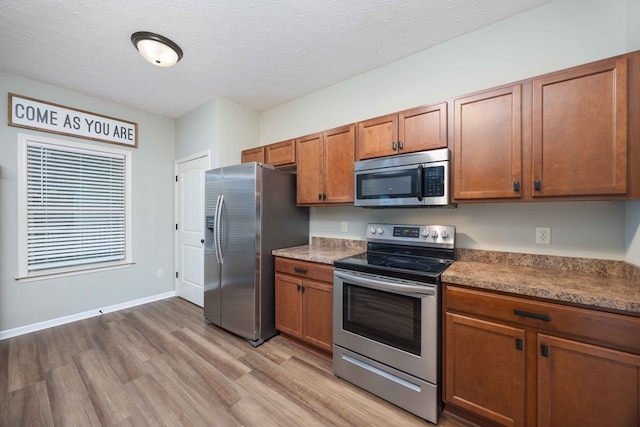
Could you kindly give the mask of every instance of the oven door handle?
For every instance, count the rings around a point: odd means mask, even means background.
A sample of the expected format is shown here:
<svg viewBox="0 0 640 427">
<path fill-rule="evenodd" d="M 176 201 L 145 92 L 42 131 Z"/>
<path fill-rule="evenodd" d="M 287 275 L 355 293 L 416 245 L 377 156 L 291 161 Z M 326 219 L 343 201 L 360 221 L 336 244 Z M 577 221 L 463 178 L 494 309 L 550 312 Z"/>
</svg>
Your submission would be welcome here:
<svg viewBox="0 0 640 427">
<path fill-rule="evenodd" d="M 373 289 L 407 295 L 416 294 L 423 296 L 435 296 L 436 292 L 434 288 L 429 286 L 414 285 L 397 283 L 384 283 L 379 280 L 376 280 L 340 271 L 334 271 L 334 276 L 354 284 Z"/>
</svg>

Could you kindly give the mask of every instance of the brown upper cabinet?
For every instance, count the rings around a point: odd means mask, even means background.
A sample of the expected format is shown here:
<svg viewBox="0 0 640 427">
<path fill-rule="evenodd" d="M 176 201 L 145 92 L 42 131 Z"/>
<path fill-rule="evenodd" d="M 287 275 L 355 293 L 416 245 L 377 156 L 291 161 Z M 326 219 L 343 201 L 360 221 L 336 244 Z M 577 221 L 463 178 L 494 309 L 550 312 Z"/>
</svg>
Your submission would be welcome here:
<svg viewBox="0 0 640 427">
<path fill-rule="evenodd" d="M 294 139 L 289 140 L 271 144 L 265 146 L 265 163 L 272 165 L 275 167 L 295 167 L 296 159 L 295 149 L 296 145 Z"/>
<path fill-rule="evenodd" d="M 511 85 L 454 99 L 453 178 L 454 202 L 523 200 L 599 200 L 640 198 L 640 127 L 637 122 L 640 115 L 640 51 L 521 81 Z"/>
<path fill-rule="evenodd" d="M 447 102 L 421 107 L 364 121 L 358 123 L 357 150 L 357 160 L 366 159 L 447 147 Z"/>
<path fill-rule="evenodd" d="M 243 151 L 243 161 L 258 161 L 264 148 L 264 162 L 283 169 L 298 168 L 298 205 L 348 204 L 353 202 L 353 161 L 448 147 L 452 150 L 452 201 L 458 203 L 514 201 L 640 199 L 640 51 L 626 54 L 459 97 L 450 101 L 411 109 L 364 121 L 351 125 L 305 137 Z M 448 126 L 452 127 L 452 136 L 448 136 Z"/>
<path fill-rule="evenodd" d="M 533 172 L 532 197 L 559 196 L 622 195 L 627 194 L 627 167 L 628 61 L 626 57 L 607 60 L 533 79 Z"/>
<path fill-rule="evenodd" d="M 453 150 L 454 196 L 455 200 L 472 199 L 521 198 L 522 168 L 522 86 L 518 84 L 498 89 L 494 89 L 463 97 L 454 100 L 454 139 Z"/>
<path fill-rule="evenodd" d="M 269 164 L 277 168 L 290 168 L 295 167 L 295 139 L 284 141 L 267 145 L 244 150 L 241 153 L 241 163 L 256 162 Z"/>
<path fill-rule="evenodd" d="M 263 163 L 265 162 L 264 146 L 254 148 L 241 151 L 241 162 L 244 163 L 254 162 Z"/>
<path fill-rule="evenodd" d="M 355 125 L 348 125 L 298 139 L 296 148 L 297 182 L 297 205 L 349 204 L 353 202 L 353 183 L 355 148 Z"/>
</svg>

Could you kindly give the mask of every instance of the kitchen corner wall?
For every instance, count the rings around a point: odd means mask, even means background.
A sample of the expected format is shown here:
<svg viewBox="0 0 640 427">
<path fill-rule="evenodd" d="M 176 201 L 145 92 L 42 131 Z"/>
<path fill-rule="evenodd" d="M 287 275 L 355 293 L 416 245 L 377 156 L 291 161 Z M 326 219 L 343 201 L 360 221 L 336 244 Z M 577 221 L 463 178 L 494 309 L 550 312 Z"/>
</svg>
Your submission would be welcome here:
<svg viewBox="0 0 640 427">
<path fill-rule="evenodd" d="M 259 145 L 259 113 L 253 110 L 223 98 L 217 98 L 209 102 L 177 119 L 176 124 L 176 135 L 175 158 L 180 159 L 210 149 L 212 154 L 211 164 L 213 168 L 239 163 L 242 150 L 254 147 Z"/>
<path fill-rule="evenodd" d="M 18 270 L 17 247 L 17 146 L 19 133 L 42 135 L 48 138 L 72 141 L 92 146 L 109 144 L 8 126 L 5 120 L 0 126 L 0 334 L 12 329 L 94 311 L 96 315 L 106 307 L 127 304 L 137 300 L 152 299 L 174 291 L 173 266 L 173 172 L 175 124 L 174 120 L 33 81 L 14 75 L 0 73 L 0 117 L 7 118 L 7 93 L 11 92 L 38 99 L 138 123 L 138 148 L 132 148 L 132 223 L 133 267 L 23 283 L 15 280 Z M 163 277 L 157 278 L 157 269 L 164 269 Z"/>
<path fill-rule="evenodd" d="M 637 0 L 555 0 L 541 6 L 300 98 L 262 113 L 260 117 L 260 143 L 265 144 L 300 136 L 416 106 L 432 103 L 510 82 L 640 49 L 640 28 Z M 333 208 L 329 207 L 311 208 L 311 235 L 364 239 L 366 222 L 371 221 L 410 223 L 441 223 L 455 225 L 459 234 L 458 247 L 623 260 L 640 266 L 640 236 L 638 232 L 639 201 L 617 202 L 515 203 L 461 205 L 455 210 L 369 210 L 350 207 Z M 552 232 L 551 246 L 534 244 L 536 226 L 551 226 Z M 340 232 L 342 221 L 347 221 L 348 233 Z"/>
</svg>

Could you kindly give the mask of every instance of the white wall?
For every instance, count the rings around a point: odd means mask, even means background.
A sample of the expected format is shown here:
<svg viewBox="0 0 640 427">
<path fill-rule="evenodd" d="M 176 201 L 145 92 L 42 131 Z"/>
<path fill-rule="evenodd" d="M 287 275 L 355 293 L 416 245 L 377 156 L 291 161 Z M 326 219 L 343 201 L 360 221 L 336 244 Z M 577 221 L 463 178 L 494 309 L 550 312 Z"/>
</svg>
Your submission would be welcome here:
<svg viewBox="0 0 640 427">
<path fill-rule="evenodd" d="M 626 201 L 625 232 L 625 253 L 626 251 L 625 259 L 626 261 L 635 265 L 640 266 L 640 200 Z"/>
<path fill-rule="evenodd" d="M 4 122 L 0 127 L 0 332 L 15 328 L 85 312 L 150 297 L 173 291 L 173 199 L 174 121 L 169 119 L 8 74 L 0 73 L 0 117 L 7 117 L 7 93 L 12 92 L 38 99 L 138 123 L 138 149 L 132 149 L 133 207 L 133 266 L 129 268 L 23 283 L 16 281 L 18 263 L 17 256 L 17 133 L 41 134 L 51 138 L 70 140 L 89 145 L 101 145 L 105 143 L 43 133 L 9 126 Z M 164 269 L 164 278 L 156 278 L 156 269 Z"/>
<path fill-rule="evenodd" d="M 452 40 L 266 111 L 261 114 L 260 133 L 261 145 L 295 137 L 416 106 L 437 102 L 460 95 L 579 64 L 627 52 L 626 13 L 626 2 L 632 0 L 558 0 Z"/>
<path fill-rule="evenodd" d="M 460 205 L 455 209 L 370 209 L 347 207 L 312 208 L 310 233 L 314 236 L 361 239 L 365 236 L 367 222 L 391 222 L 405 224 L 436 224 L 456 226 L 456 246 L 464 248 L 513 252 L 621 260 L 625 258 L 623 221 L 625 216 L 625 201 L 612 202 L 522 203 Z M 535 226 L 551 227 L 551 246 L 535 244 Z M 347 221 L 347 233 L 341 232 L 341 221 Z"/>
<path fill-rule="evenodd" d="M 626 27 L 628 36 L 627 41 L 628 45 L 627 47 L 629 51 L 640 50 L 640 26 L 638 22 L 640 15 L 640 1 L 636 0 L 627 0 L 627 12 L 626 14 L 627 18 Z"/>
<path fill-rule="evenodd" d="M 259 125 L 259 113 L 253 110 L 223 98 L 217 98 L 179 118 L 176 122 L 176 158 L 183 158 L 207 150 L 211 150 L 212 156 L 211 163 L 213 168 L 223 166 L 240 163 L 241 151 L 258 145 Z"/>
<path fill-rule="evenodd" d="M 217 166 L 217 160 L 219 157 L 219 149 L 216 138 L 216 130 L 218 126 L 218 113 L 217 104 L 215 100 L 205 104 L 177 119 L 175 123 L 175 158 L 179 159 L 193 155 L 210 149 L 212 157 L 211 162 L 212 166 Z"/>
<path fill-rule="evenodd" d="M 640 48 L 640 42 L 636 28 L 640 26 L 640 15 L 628 13 L 637 9 L 637 0 L 557 0 L 526 12 L 300 98 L 262 113 L 260 120 L 260 142 L 264 144 L 299 136 L 420 105 L 437 102 L 475 91 L 612 56 Z M 311 235 L 332 235 L 339 237 L 364 238 L 364 225 L 369 220 L 405 223 L 443 223 L 455 225 L 460 236 L 459 247 L 560 255 L 623 259 L 640 265 L 639 250 L 634 250 L 635 255 L 628 254 L 629 250 L 640 246 L 640 237 L 629 236 L 638 226 L 625 215 L 625 209 L 636 206 L 630 202 L 549 203 L 460 205 L 457 210 L 390 210 L 374 211 L 356 208 L 312 208 L 311 213 Z M 552 226 L 552 244 L 548 246 L 534 244 L 535 226 Z M 343 219 L 349 221 L 349 233 L 340 233 L 340 223 Z"/>
<path fill-rule="evenodd" d="M 217 135 L 220 147 L 219 156 L 219 166 L 226 166 L 240 163 L 242 150 L 254 147 L 259 145 L 259 112 L 240 105 L 224 98 L 218 98 L 217 100 L 219 107 L 219 125 Z"/>
</svg>

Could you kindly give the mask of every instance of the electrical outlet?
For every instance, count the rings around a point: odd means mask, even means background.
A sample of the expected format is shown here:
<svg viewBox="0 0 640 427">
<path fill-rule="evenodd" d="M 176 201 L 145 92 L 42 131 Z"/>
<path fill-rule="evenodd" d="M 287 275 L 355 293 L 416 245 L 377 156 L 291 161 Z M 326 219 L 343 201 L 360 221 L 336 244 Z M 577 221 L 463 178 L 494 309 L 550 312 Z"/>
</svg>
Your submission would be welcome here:
<svg viewBox="0 0 640 427">
<path fill-rule="evenodd" d="M 342 221 L 341 224 L 341 232 L 346 233 L 348 230 L 348 225 L 347 221 Z"/>
<path fill-rule="evenodd" d="M 538 244 L 547 244 L 547 245 L 551 244 L 551 228 L 549 227 L 536 227 L 535 243 Z"/>
<path fill-rule="evenodd" d="M 158 269 L 157 272 L 157 278 L 162 278 L 164 274 L 163 269 Z"/>
</svg>

